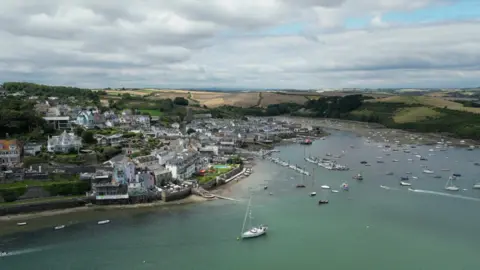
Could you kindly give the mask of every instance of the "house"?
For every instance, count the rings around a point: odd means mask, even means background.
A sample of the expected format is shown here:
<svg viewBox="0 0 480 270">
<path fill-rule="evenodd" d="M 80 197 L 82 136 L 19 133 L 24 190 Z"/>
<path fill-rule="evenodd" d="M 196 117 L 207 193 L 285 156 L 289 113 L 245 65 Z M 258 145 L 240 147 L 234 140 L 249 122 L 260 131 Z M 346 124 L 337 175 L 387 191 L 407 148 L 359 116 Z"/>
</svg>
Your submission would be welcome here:
<svg viewBox="0 0 480 270">
<path fill-rule="evenodd" d="M 0 140 L 0 165 L 3 166 L 7 166 L 9 167 L 17 164 L 21 162 L 21 151 L 22 149 L 18 140 L 12 139 L 14 140 Z"/>
<path fill-rule="evenodd" d="M 149 155 L 145 156 L 140 156 L 133 159 L 133 160 L 137 166 L 137 167 L 144 168 L 154 165 L 158 164 L 158 160 L 156 156 L 152 155 Z"/>
<path fill-rule="evenodd" d="M 103 115 L 97 111 L 93 110 L 82 110 L 77 116 L 75 121 L 77 125 L 79 125 L 88 129 L 94 128 L 94 127 L 98 126 L 102 127 L 105 123 L 105 119 Z"/>
<path fill-rule="evenodd" d="M 94 136 L 97 141 L 97 145 L 98 144 L 102 146 L 120 146 L 127 141 L 125 140 L 127 139 L 123 138 L 123 134 L 119 133 L 118 134 L 114 134 L 109 136 L 101 135 L 102 134 L 97 134 Z"/>
<path fill-rule="evenodd" d="M 24 155 L 35 156 L 39 153 L 41 152 L 42 144 L 38 143 L 34 143 L 30 142 L 31 143 L 26 143 L 23 148 L 24 150 Z"/>
<path fill-rule="evenodd" d="M 62 153 L 68 153 L 71 151 L 78 151 L 82 146 L 81 138 L 72 133 L 67 133 L 65 130 L 61 135 L 57 136 L 53 136 L 48 139 L 47 146 L 47 152 Z"/>
<path fill-rule="evenodd" d="M 171 127 L 174 129 L 179 129 L 180 128 L 180 124 L 176 122 L 175 122 L 171 124 Z"/>
<path fill-rule="evenodd" d="M 155 176 L 153 172 L 145 170 L 146 171 L 140 171 L 136 174 L 134 179 L 128 183 L 128 190 L 129 194 L 134 195 L 145 193 L 149 190 L 153 189 L 155 186 Z"/>
<path fill-rule="evenodd" d="M 186 180 L 192 177 L 192 176 L 196 171 L 196 164 L 199 159 L 199 155 L 198 152 L 184 152 L 173 159 L 167 162 L 166 167 L 167 171 L 168 169 L 172 174 L 172 178 L 182 181 Z"/>
<path fill-rule="evenodd" d="M 159 165 L 165 165 L 166 163 L 174 158 L 175 158 L 175 152 L 162 151 L 160 152 L 154 153 L 154 155 L 156 158 Z"/>
<path fill-rule="evenodd" d="M 34 109 L 38 114 L 42 115 L 46 115 L 46 114 L 48 111 L 50 107 L 47 103 L 38 103 L 34 105 Z"/>
<path fill-rule="evenodd" d="M 70 121 L 70 117 L 68 116 L 47 116 L 42 118 L 56 130 L 66 130 L 71 128 Z"/>
</svg>

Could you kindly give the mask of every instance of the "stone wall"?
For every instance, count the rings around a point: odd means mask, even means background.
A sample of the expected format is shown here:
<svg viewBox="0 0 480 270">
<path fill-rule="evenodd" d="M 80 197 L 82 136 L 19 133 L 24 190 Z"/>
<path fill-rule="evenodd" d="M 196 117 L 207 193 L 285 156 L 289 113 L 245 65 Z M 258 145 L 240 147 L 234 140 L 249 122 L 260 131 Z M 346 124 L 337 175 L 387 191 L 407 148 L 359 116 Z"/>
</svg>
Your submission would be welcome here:
<svg viewBox="0 0 480 270">
<path fill-rule="evenodd" d="M 186 189 L 175 192 L 173 192 L 169 193 L 164 190 L 163 192 L 162 190 L 162 200 L 166 202 L 171 201 L 183 199 L 191 195 L 191 188 L 186 188 Z"/>
<path fill-rule="evenodd" d="M 53 202 L 34 203 L 17 205 L 0 206 L 0 216 L 36 212 L 53 210 L 71 208 L 83 206 L 87 203 L 86 199 L 77 198 L 73 199 L 58 200 Z"/>
</svg>

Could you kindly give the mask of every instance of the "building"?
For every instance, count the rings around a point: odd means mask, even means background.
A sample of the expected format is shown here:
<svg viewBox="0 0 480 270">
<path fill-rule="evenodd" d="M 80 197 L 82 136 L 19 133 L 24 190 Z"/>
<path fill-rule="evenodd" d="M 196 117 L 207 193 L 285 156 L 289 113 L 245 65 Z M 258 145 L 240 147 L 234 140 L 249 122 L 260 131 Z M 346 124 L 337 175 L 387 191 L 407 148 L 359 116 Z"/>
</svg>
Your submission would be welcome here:
<svg viewBox="0 0 480 270">
<path fill-rule="evenodd" d="M 38 143 L 28 143 L 23 146 L 24 151 L 24 155 L 35 156 L 39 153 L 41 152 L 42 144 Z"/>
<path fill-rule="evenodd" d="M 0 165 L 3 166 L 12 166 L 17 164 L 21 162 L 21 147 L 19 141 L 15 140 L 0 140 Z"/>
<path fill-rule="evenodd" d="M 86 128 L 89 129 L 93 128 L 96 126 L 101 126 L 105 124 L 105 119 L 103 115 L 97 112 L 89 110 L 82 110 L 78 115 L 75 120 L 76 124 Z"/>
<path fill-rule="evenodd" d="M 48 117 L 43 117 L 44 120 L 56 130 L 65 130 L 70 129 L 71 125 L 70 124 L 70 117 L 68 116 L 46 116 Z"/>
<path fill-rule="evenodd" d="M 158 161 L 158 164 L 163 166 L 164 165 L 169 161 L 175 158 L 175 154 L 174 152 L 162 151 L 154 154 Z"/>
<path fill-rule="evenodd" d="M 47 146 L 47 152 L 62 153 L 68 153 L 72 151 L 78 151 L 82 146 L 81 138 L 72 133 L 67 133 L 65 130 L 61 135 L 57 136 L 53 136 L 48 139 Z"/>
<path fill-rule="evenodd" d="M 199 159 L 199 152 L 184 152 L 173 159 L 167 162 L 165 166 L 167 170 L 169 170 L 172 174 L 172 178 L 178 180 L 183 181 L 188 179 L 192 177 L 192 176 L 196 171 L 196 164 Z"/>
</svg>

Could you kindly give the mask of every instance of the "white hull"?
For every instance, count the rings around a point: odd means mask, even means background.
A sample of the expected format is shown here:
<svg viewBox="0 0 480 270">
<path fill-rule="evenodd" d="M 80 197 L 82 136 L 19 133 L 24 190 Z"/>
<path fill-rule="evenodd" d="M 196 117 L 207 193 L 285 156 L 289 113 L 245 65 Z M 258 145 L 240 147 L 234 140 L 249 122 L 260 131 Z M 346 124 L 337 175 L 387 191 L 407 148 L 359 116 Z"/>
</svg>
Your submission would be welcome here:
<svg viewBox="0 0 480 270">
<path fill-rule="evenodd" d="M 312 196 L 312 197 L 317 195 L 317 193 L 316 192 L 312 192 L 311 191 L 310 196 Z"/>
<path fill-rule="evenodd" d="M 411 183 L 401 181 L 400 184 L 402 186 L 411 186 Z"/>
<path fill-rule="evenodd" d="M 261 236 L 267 233 L 268 227 L 264 226 L 260 226 L 259 228 L 255 227 L 247 231 L 242 234 L 242 238 L 253 238 Z"/>
<path fill-rule="evenodd" d="M 475 189 L 480 189 L 480 183 L 476 184 L 472 187 Z"/>
<path fill-rule="evenodd" d="M 56 230 L 64 229 L 65 227 L 65 225 L 60 225 L 53 228 Z"/>
<path fill-rule="evenodd" d="M 450 187 L 445 187 L 446 190 L 451 191 L 459 191 L 459 188 L 454 186 L 448 186 Z"/>
<path fill-rule="evenodd" d="M 98 224 L 98 225 L 102 225 L 110 223 L 110 220 L 101 220 L 103 221 L 99 221 Z"/>
<path fill-rule="evenodd" d="M 326 185 L 322 185 L 321 188 L 324 189 L 330 189 L 330 186 Z"/>
<path fill-rule="evenodd" d="M 20 222 L 16 224 L 19 226 L 23 226 L 27 225 L 27 222 Z"/>
<path fill-rule="evenodd" d="M 423 172 L 427 174 L 433 174 L 434 172 L 430 170 L 424 170 Z"/>
</svg>

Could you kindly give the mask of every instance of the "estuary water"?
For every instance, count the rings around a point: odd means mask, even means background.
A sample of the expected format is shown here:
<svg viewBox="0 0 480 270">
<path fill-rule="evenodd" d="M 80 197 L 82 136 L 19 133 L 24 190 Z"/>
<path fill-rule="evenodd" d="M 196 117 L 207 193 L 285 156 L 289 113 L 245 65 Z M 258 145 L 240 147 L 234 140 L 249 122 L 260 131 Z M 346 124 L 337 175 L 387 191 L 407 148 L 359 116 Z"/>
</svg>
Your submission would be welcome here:
<svg viewBox="0 0 480 270">
<path fill-rule="evenodd" d="M 169 269 L 174 270 L 233 269 L 400 269 L 452 269 L 480 269 L 480 190 L 472 190 L 473 183 L 480 179 L 480 167 L 473 164 L 480 161 L 480 152 L 457 149 L 429 152 L 429 145 L 411 149 L 412 153 L 392 152 L 387 156 L 382 144 L 368 143 L 364 139 L 347 132 L 334 132 L 327 139 L 315 141 L 311 146 L 290 145 L 278 147 L 281 152 L 274 156 L 306 168 L 311 173 L 315 170 L 315 183 L 310 176 L 304 178 L 294 171 L 265 160 L 259 161 L 251 176 L 232 186 L 227 196 L 239 199 L 241 202 L 218 200 L 201 204 L 162 209 L 117 212 L 107 211 L 92 214 L 73 225 L 57 231 L 52 228 L 6 236 L 0 239 L 0 250 L 11 251 L 13 255 L 0 258 L 0 269 L 49 269 L 53 270 L 78 269 Z M 253 222 L 268 224 L 270 229 L 267 236 L 255 239 L 238 241 L 249 195 L 252 194 L 252 208 Z M 329 152 L 333 155 L 341 154 L 343 149 L 345 155 L 337 162 L 350 166 L 350 172 L 330 171 L 304 161 L 304 154 L 323 157 Z M 444 191 L 445 180 L 454 172 L 463 174 L 455 183 L 462 189 L 457 192 Z M 407 171 L 419 178 L 410 180 L 413 191 L 399 185 L 399 176 L 405 176 Z M 51 219 L 80 219 L 75 213 L 61 217 L 47 217 Z M 320 185 L 328 185 L 341 191 L 336 193 L 321 189 Z M 344 181 L 349 183 L 350 191 L 342 192 L 339 187 Z M 352 176 L 360 172 L 365 176 L 363 181 L 352 180 Z M 435 174 L 424 174 L 421 164 L 426 164 Z M 110 224 L 99 226 L 96 221 L 108 218 L 112 220 Z M 302 181 L 307 185 L 306 189 L 297 189 L 294 185 Z M 426 156 L 429 161 L 420 161 L 413 152 Z M 329 205 L 318 205 L 318 199 L 329 199 Z M 362 159 L 371 163 L 370 168 L 360 164 Z M 312 190 L 319 194 L 314 198 L 308 196 Z M 383 164 L 376 163 L 378 157 L 382 157 Z M 41 222 L 41 218 L 28 223 Z M 390 170 L 395 175 L 386 175 Z M 433 178 L 437 174 L 443 178 Z M 441 171 L 447 168 L 452 171 Z"/>
</svg>

